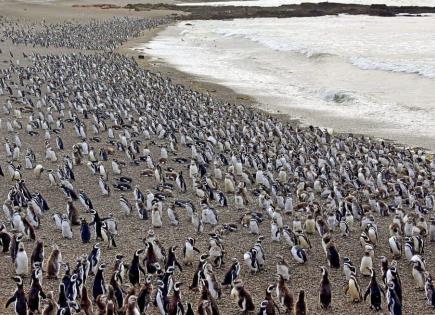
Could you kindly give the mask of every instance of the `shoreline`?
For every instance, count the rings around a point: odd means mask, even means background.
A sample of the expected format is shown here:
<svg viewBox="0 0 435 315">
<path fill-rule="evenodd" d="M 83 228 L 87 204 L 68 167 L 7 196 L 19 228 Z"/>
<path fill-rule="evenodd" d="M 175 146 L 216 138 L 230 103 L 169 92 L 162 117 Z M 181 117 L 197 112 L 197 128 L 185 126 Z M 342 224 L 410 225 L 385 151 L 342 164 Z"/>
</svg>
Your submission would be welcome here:
<svg viewBox="0 0 435 315">
<path fill-rule="evenodd" d="M 312 125 L 326 129 L 333 130 L 333 134 L 351 134 L 378 139 L 388 142 L 399 148 L 404 148 L 423 149 L 428 153 L 433 154 L 435 150 L 433 149 L 412 143 L 412 139 L 407 139 L 403 137 L 398 137 L 394 140 L 394 135 L 384 136 L 362 132 L 355 132 L 349 131 L 347 126 L 353 123 L 362 123 L 362 119 L 349 118 L 347 125 L 342 123 L 334 128 L 327 124 L 323 126 L 316 124 L 311 124 L 300 119 L 291 117 L 298 113 L 306 115 L 310 111 L 303 109 L 287 108 L 256 100 L 254 96 L 241 93 L 221 84 L 209 81 L 205 78 L 186 72 L 180 70 L 162 60 L 152 60 L 155 59 L 144 51 L 133 50 L 140 44 L 145 44 L 151 41 L 162 31 L 169 26 L 175 23 L 162 25 L 151 31 L 148 31 L 141 36 L 130 40 L 119 48 L 117 52 L 129 57 L 133 57 L 138 64 L 151 72 L 161 75 L 177 84 L 185 86 L 193 90 L 203 93 L 208 93 L 215 99 L 238 106 L 241 105 L 267 114 L 284 122 L 290 123 L 293 127 L 306 127 Z M 144 59 L 138 59 L 139 55 L 143 55 Z M 330 120 L 329 118 L 323 117 L 324 120 Z M 325 116 L 320 113 L 319 117 Z M 370 120 L 364 123 L 369 124 Z"/>
</svg>

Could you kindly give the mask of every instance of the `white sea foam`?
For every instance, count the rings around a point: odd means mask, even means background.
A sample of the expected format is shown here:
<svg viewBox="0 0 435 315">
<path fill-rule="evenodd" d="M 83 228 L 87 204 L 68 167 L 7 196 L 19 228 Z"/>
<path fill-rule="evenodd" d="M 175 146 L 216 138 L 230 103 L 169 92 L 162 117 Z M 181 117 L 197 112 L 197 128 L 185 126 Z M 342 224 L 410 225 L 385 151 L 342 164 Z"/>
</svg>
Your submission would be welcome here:
<svg viewBox="0 0 435 315">
<path fill-rule="evenodd" d="M 269 110 L 286 112 L 306 122 L 348 131 L 369 133 L 408 141 L 410 136 L 415 137 L 409 142 L 435 148 L 435 36 L 435 16 L 386 18 L 363 16 L 326 16 L 321 17 L 278 19 L 244 19 L 229 21 L 199 21 L 181 22 L 160 33 L 154 40 L 140 48 L 149 54 L 186 72 L 191 73 L 205 80 L 228 86 L 237 92 L 252 95 Z M 433 143 L 422 143 L 422 139 L 430 139 Z"/>
</svg>

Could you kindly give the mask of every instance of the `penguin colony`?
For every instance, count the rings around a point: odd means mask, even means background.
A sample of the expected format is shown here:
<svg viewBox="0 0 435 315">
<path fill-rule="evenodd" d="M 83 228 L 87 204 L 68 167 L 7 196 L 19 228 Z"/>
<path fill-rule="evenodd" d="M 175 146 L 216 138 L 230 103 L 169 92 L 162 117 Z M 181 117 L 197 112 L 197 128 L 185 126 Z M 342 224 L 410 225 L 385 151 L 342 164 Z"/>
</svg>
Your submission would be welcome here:
<svg viewBox="0 0 435 315">
<path fill-rule="evenodd" d="M 434 312 L 435 296 L 433 281 L 433 244 L 435 240 L 434 191 L 435 162 L 422 150 L 395 147 L 388 142 L 349 134 L 332 135 L 323 129 L 295 127 L 250 107 L 225 104 L 140 68 L 134 61 L 112 51 L 127 39 L 164 22 L 160 20 L 119 18 L 86 24 L 26 25 L 3 20 L 2 42 L 13 42 L 17 49 L 29 44 L 35 49 L 19 55 L 13 50 L 1 52 L 0 92 L 2 148 L 0 154 L 0 176 L 3 205 L 0 228 L 2 297 L 1 314 L 189 314 L 297 314 L 339 313 L 345 310 L 366 315 L 377 310 L 392 315 Z M 46 46 L 101 50 L 71 54 L 46 52 Z"/>
</svg>

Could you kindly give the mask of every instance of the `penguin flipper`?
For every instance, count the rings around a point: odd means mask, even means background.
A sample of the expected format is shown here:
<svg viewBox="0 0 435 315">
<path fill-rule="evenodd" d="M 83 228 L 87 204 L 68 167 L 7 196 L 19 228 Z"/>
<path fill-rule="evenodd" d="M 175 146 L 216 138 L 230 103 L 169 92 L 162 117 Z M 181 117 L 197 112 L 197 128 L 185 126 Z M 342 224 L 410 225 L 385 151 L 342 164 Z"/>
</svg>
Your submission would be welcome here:
<svg viewBox="0 0 435 315">
<path fill-rule="evenodd" d="M 16 301 L 16 294 L 15 294 L 6 302 L 5 307 L 5 308 L 9 308 L 7 307 L 12 303 Z"/>
<path fill-rule="evenodd" d="M 364 301 L 366 301 L 366 299 L 370 292 L 370 287 L 368 287 L 364 295 Z"/>
</svg>

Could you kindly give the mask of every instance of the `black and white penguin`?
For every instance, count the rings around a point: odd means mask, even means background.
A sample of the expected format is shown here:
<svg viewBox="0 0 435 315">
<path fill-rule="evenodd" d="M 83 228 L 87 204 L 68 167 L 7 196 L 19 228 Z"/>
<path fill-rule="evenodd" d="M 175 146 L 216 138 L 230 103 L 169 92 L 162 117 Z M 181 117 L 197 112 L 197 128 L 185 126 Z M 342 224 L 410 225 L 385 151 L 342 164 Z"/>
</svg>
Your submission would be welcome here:
<svg viewBox="0 0 435 315">
<path fill-rule="evenodd" d="M 204 266 L 208 263 L 207 260 L 209 256 L 210 255 L 204 254 L 203 253 L 200 257 L 195 273 L 192 280 L 192 284 L 189 287 L 190 290 L 194 290 L 198 289 L 202 277 L 203 269 L 204 271 Z"/>
<path fill-rule="evenodd" d="M 320 283 L 319 295 L 319 299 L 320 305 L 322 309 L 327 309 L 330 307 L 332 298 L 332 294 L 331 285 L 328 276 L 328 272 L 326 268 L 325 267 L 321 267 L 322 273 L 322 279 Z"/>
<path fill-rule="evenodd" d="M 399 298 L 396 293 L 396 290 L 394 282 L 388 282 L 387 285 L 387 292 L 386 296 L 388 308 L 390 315 L 402 315 L 402 304 Z"/>
<path fill-rule="evenodd" d="M 223 280 L 222 285 L 226 286 L 231 285 L 229 286 L 233 286 L 234 281 L 237 280 L 240 274 L 241 268 L 239 261 L 238 262 L 237 258 L 233 258 L 232 260 L 232 264 L 228 271 L 226 273 Z"/>
<path fill-rule="evenodd" d="M 186 265 L 192 265 L 194 260 L 195 252 L 200 253 L 200 252 L 195 246 L 195 239 L 191 237 L 190 237 L 186 239 L 185 244 L 183 248 L 183 264 Z"/>
<path fill-rule="evenodd" d="M 34 314 L 39 313 L 41 300 L 46 298 L 46 296 L 44 292 L 43 291 L 38 274 L 38 272 L 42 272 L 41 267 L 39 262 L 35 262 L 39 266 L 32 272 L 31 287 L 28 294 L 28 300 L 29 314 Z"/>
<path fill-rule="evenodd" d="M 27 315 L 28 313 L 28 305 L 23 286 L 23 281 L 21 277 L 19 276 L 15 276 L 11 278 L 15 281 L 17 288 L 12 297 L 8 299 L 6 303 L 5 308 L 8 308 L 11 303 L 14 303 L 14 310 L 16 315 Z"/>
<path fill-rule="evenodd" d="M 385 293 L 382 287 L 378 284 L 375 271 L 372 269 L 371 279 L 369 284 L 364 295 L 364 301 L 366 301 L 367 296 L 371 295 L 370 296 L 370 308 L 376 310 L 374 311 L 378 311 L 382 309 L 382 294 L 383 294 L 385 298 Z"/>
<path fill-rule="evenodd" d="M 140 259 L 139 261 L 140 255 L 145 251 L 142 249 L 135 251 L 130 267 L 128 271 L 128 275 L 130 283 L 134 286 L 139 285 L 141 282 L 141 274 L 146 275 L 145 271 L 140 264 Z"/>
<path fill-rule="evenodd" d="M 347 296 L 348 292 L 350 296 L 353 303 L 357 303 L 361 302 L 362 298 L 362 296 L 360 286 L 355 273 L 352 273 L 348 281 L 348 285 L 346 286 L 345 293 Z"/>
<path fill-rule="evenodd" d="M 104 263 L 103 263 L 98 266 L 98 270 L 95 276 L 95 277 L 92 288 L 92 292 L 94 300 L 95 301 L 99 295 L 104 294 L 108 291 L 105 285 L 104 277 L 103 273 L 106 266 Z"/>
<path fill-rule="evenodd" d="M 167 314 L 169 315 L 173 315 L 184 314 L 184 307 L 181 298 L 181 293 L 180 289 L 182 285 L 182 283 L 180 282 L 176 282 L 173 287 L 174 291 L 172 296 L 168 298 L 167 310 Z"/>
<path fill-rule="evenodd" d="M 306 253 L 304 249 L 296 245 L 291 248 L 291 252 L 292 256 L 297 263 L 303 264 L 307 261 L 307 257 Z"/>
<path fill-rule="evenodd" d="M 340 267 L 340 257 L 337 249 L 333 241 L 330 241 L 327 245 L 327 255 L 328 263 L 331 268 L 339 269 Z"/>
<path fill-rule="evenodd" d="M 101 251 L 99 243 L 96 243 L 93 247 L 92 251 L 91 252 L 88 256 L 87 260 L 89 263 L 89 271 L 91 271 L 94 275 L 97 273 L 99 264 L 100 264 L 101 255 Z"/>
</svg>

